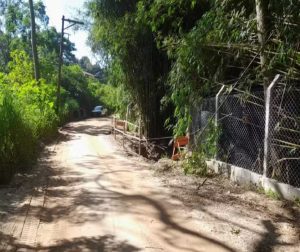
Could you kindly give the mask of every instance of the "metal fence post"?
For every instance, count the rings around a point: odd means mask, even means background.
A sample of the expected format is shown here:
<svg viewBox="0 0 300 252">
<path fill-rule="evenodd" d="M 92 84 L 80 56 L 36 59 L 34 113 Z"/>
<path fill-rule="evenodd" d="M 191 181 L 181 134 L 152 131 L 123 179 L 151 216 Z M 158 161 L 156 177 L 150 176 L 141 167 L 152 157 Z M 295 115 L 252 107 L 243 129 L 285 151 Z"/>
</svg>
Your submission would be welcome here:
<svg viewBox="0 0 300 252">
<path fill-rule="evenodd" d="M 115 133 L 113 132 L 114 130 L 114 118 L 112 115 L 111 122 L 111 134 Z"/>
<path fill-rule="evenodd" d="M 125 124 L 127 124 L 123 121 L 124 122 L 123 127 L 123 149 L 125 146 L 125 133 L 126 135 L 125 128 Z"/>
<path fill-rule="evenodd" d="M 270 130 L 270 113 L 272 94 L 272 90 L 275 85 L 279 79 L 281 75 L 277 74 L 274 79 L 270 85 L 267 89 L 265 96 L 265 127 L 264 146 L 264 150 L 263 169 L 263 176 L 266 177 L 267 177 L 268 169 L 269 165 L 268 164 L 270 145 L 270 134 L 269 136 Z"/>
<path fill-rule="evenodd" d="M 141 155 L 141 144 L 142 136 L 141 121 L 141 117 L 139 120 L 139 155 Z"/>
<path fill-rule="evenodd" d="M 215 126 L 217 129 L 219 122 L 218 124 L 219 118 L 219 97 L 223 91 L 225 87 L 226 86 L 222 85 L 221 89 L 220 89 L 215 98 Z M 217 138 L 215 144 L 216 148 L 216 152 L 214 156 L 214 157 L 216 160 L 218 156 L 218 152 L 217 148 L 218 144 L 218 140 Z"/>
<path fill-rule="evenodd" d="M 126 126 L 125 124 L 126 131 L 128 128 L 128 124 L 129 110 L 130 105 L 131 104 L 127 105 L 126 115 L 125 122 Z"/>
<path fill-rule="evenodd" d="M 114 134 L 114 139 L 116 139 L 116 117 L 113 117 L 113 120 L 114 124 L 113 122 Z"/>
</svg>

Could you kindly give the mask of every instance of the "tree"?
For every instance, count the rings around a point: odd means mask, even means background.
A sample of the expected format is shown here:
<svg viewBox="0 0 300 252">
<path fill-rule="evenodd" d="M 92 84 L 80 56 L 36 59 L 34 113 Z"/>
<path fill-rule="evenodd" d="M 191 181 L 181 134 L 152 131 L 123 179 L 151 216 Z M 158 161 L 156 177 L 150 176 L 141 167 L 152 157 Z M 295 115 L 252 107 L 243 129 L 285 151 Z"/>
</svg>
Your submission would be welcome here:
<svg viewBox="0 0 300 252">
<path fill-rule="evenodd" d="M 33 4 L 32 0 L 29 0 L 30 13 L 31 17 L 31 32 L 32 50 L 34 63 L 35 77 L 35 78 L 37 82 L 40 78 L 39 64 L 38 57 L 36 39 L 36 35 L 35 18 Z"/>
<path fill-rule="evenodd" d="M 177 120 L 175 127 L 177 134 L 184 134 L 189 122 L 189 113 L 191 106 L 197 106 L 203 97 L 214 95 L 223 83 L 230 86 L 238 80 L 238 88 L 246 90 L 266 88 L 273 77 L 278 73 L 282 74 L 296 86 L 300 79 L 299 50 L 299 14 L 300 4 L 298 0 L 269 1 L 233 0 L 224 1 L 220 0 L 207 1 L 203 0 L 179 0 L 165 1 L 157 0 L 115 1 L 91 0 L 87 6 L 94 22 L 91 30 L 90 37 L 92 48 L 106 59 L 110 67 L 109 77 L 114 83 L 123 82 L 135 103 L 139 105 L 147 129 L 156 127 L 147 123 L 151 120 L 156 123 L 166 116 L 162 111 L 163 105 L 172 102 L 175 106 L 174 114 Z"/>
<path fill-rule="evenodd" d="M 38 49 L 40 57 L 41 74 L 43 78 L 51 82 L 56 81 L 56 75 L 59 53 L 59 46 L 60 38 L 61 34 L 57 32 L 54 27 L 49 27 L 48 29 L 41 31 L 37 33 Z M 76 64 L 77 60 L 73 52 L 76 50 L 75 45 L 70 40 L 65 37 L 64 40 L 64 64 L 69 65 Z"/>
<path fill-rule="evenodd" d="M 267 0 L 256 0 L 256 12 L 257 26 L 258 40 L 260 44 L 260 61 L 261 65 L 262 73 L 264 77 L 264 88 L 266 92 L 266 90 L 269 84 L 269 79 L 266 75 L 266 70 L 268 62 L 267 60 L 267 56 L 265 52 L 266 42 L 267 44 L 268 30 L 268 22 L 267 18 L 268 14 L 268 7 L 269 1 Z"/>
<path fill-rule="evenodd" d="M 111 69 L 109 78 L 110 82 L 115 81 L 114 85 L 119 84 L 116 82 L 122 82 L 131 95 L 131 99 L 138 105 L 144 125 L 144 132 L 147 137 L 155 137 L 165 135 L 164 123 L 167 117 L 166 112 L 161 106 L 161 100 L 166 92 L 165 80 L 170 66 L 165 52 L 159 50 L 156 44 L 154 35 L 148 25 L 137 20 L 136 11 L 136 5 L 139 1 L 103 1 L 93 0 L 88 3 L 88 8 L 94 20 L 94 24 L 90 36 L 92 47 L 95 52 L 102 54 L 103 58 L 107 59 L 107 64 Z"/>
<path fill-rule="evenodd" d="M 85 71 L 92 74 L 96 77 L 98 77 L 102 78 L 103 73 L 103 69 L 100 68 L 98 64 L 92 64 L 90 60 L 87 56 L 83 56 L 78 62 L 78 63 L 82 68 Z M 98 76 L 99 75 L 101 76 Z"/>
<path fill-rule="evenodd" d="M 10 59 L 9 55 L 11 51 L 18 50 L 24 50 L 32 55 L 34 50 L 32 50 L 30 44 L 30 40 L 32 36 L 30 36 L 30 31 L 34 31 L 30 28 L 31 22 L 30 7 L 29 2 L 20 0 L 12 0 L 8 1 L 0 0 L 0 14 L 3 18 L 1 19 L 2 23 L 0 35 L 0 39 L 1 53 L 4 57 L 0 57 L 0 66 L 2 71 L 8 71 L 6 66 Z M 36 17 L 35 24 L 37 33 L 38 33 L 47 29 L 48 21 L 49 19 L 45 11 L 45 7 L 42 1 L 38 1 L 32 5 L 34 13 L 32 14 Z"/>
</svg>

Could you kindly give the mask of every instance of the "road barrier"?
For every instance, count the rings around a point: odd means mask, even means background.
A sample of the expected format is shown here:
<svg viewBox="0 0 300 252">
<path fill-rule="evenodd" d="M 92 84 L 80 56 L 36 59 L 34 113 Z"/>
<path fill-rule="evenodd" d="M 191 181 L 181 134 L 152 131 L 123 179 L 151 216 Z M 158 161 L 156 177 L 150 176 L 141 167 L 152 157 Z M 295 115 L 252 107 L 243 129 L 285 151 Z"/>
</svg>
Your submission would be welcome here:
<svg viewBox="0 0 300 252">
<path fill-rule="evenodd" d="M 138 142 L 138 152 L 140 156 L 141 154 L 142 142 L 146 142 L 147 140 L 142 134 L 141 126 L 141 122 L 139 122 L 139 125 L 137 125 L 127 121 L 128 120 L 122 120 L 118 119 L 115 117 L 113 117 L 112 121 L 114 138 L 116 139 L 116 135 L 120 133 L 123 137 L 122 142 L 123 148 L 125 145 L 125 139 L 129 139 L 134 140 Z M 129 131 L 128 126 L 131 125 L 134 129 L 134 131 Z M 138 130 L 138 132 L 135 131 Z"/>
</svg>

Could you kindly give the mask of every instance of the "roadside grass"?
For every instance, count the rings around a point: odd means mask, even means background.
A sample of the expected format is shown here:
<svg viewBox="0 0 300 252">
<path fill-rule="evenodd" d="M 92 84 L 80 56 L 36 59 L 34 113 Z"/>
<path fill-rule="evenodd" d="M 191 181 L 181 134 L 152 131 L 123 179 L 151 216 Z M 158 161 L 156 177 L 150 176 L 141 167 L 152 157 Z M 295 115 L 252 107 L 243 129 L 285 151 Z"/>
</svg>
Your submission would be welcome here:
<svg viewBox="0 0 300 252">
<path fill-rule="evenodd" d="M 300 208 L 300 198 L 295 198 L 294 202 L 296 206 Z"/>
<path fill-rule="evenodd" d="M 21 96 L 17 96 L 12 90 L 7 90 L 0 92 L 0 184 L 5 184 L 9 183 L 14 174 L 18 172 L 24 172 L 30 169 L 35 162 L 39 151 L 39 141 L 45 141 L 51 139 L 57 131 L 58 119 L 53 108 L 44 104 L 43 105 L 44 100 L 36 101 L 41 98 L 40 93 L 36 94 L 29 89 Z"/>
</svg>

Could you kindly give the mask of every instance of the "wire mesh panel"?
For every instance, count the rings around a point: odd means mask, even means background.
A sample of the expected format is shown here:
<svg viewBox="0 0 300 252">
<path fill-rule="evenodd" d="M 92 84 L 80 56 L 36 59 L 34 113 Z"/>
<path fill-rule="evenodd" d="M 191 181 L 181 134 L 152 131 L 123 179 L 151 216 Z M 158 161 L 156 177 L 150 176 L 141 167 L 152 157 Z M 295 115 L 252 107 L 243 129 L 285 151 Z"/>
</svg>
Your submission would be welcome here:
<svg viewBox="0 0 300 252">
<path fill-rule="evenodd" d="M 273 90 L 271 94 L 270 115 L 270 124 L 269 129 L 270 135 L 270 141 L 268 159 L 267 177 L 292 185 L 296 187 L 300 187 L 300 105 L 299 101 L 300 95 L 300 90 L 294 89 L 277 88 Z"/>
<path fill-rule="evenodd" d="M 239 92 L 233 95 L 224 95 L 219 97 L 218 124 L 221 132 L 217 144 L 217 152 L 216 159 L 222 161 L 263 175 L 264 146 L 265 128 L 265 105 L 263 92 L 247 93 Z M 272 90 L 270 103 L 269 134 L 269 150 L 267 156 L 267 177 L 272 178 L 291 185 L 300 188 L 300 104 L 299 100 L 300 94 L 300 89 L 277 88 Z M 214 120 L 216 103 L 216 98 L 208 98 L 203 100 L 202 105 L 192 111 L 192 124 L 189 132 L 202 132 L 208 124 L 210 120 Z M 197 140 L 197 134 L 191 134 L 191 140 L 196 144 L 205 144 L 205 134 L 202 135 L 201 141 Z"/>
<path fill-rule="evenodd" d="M 221 96 L 219 103 L 220 108 L 219 111 L 219 123 L 221 130 L 221 134 L 219 139 L 217 159 L 224 162 L 247 169 L 260 174 L 264 173 L 263 172 L 264 132 L 265 119 L 264 96 L 262 92 L 258 93 L 248 94 L 237 94 L 226 96 Z"/>
<path fill-rule="evenodd" d="M 197 106 L 192 109 L 191 114 L 192 118 L 192 122 L 190 128 L 190 140 L 192 144 L 201 144 L 199 141 L 203 142 L 205 137 L 203 133 L 204 129 L 208 126 L 209 121 L 214 120 L 215 107 L 215 103 L 216 99 L 213 97 L 209 98 L 207 98 L 203 100 L 200 106 Z"/>
</svg>

